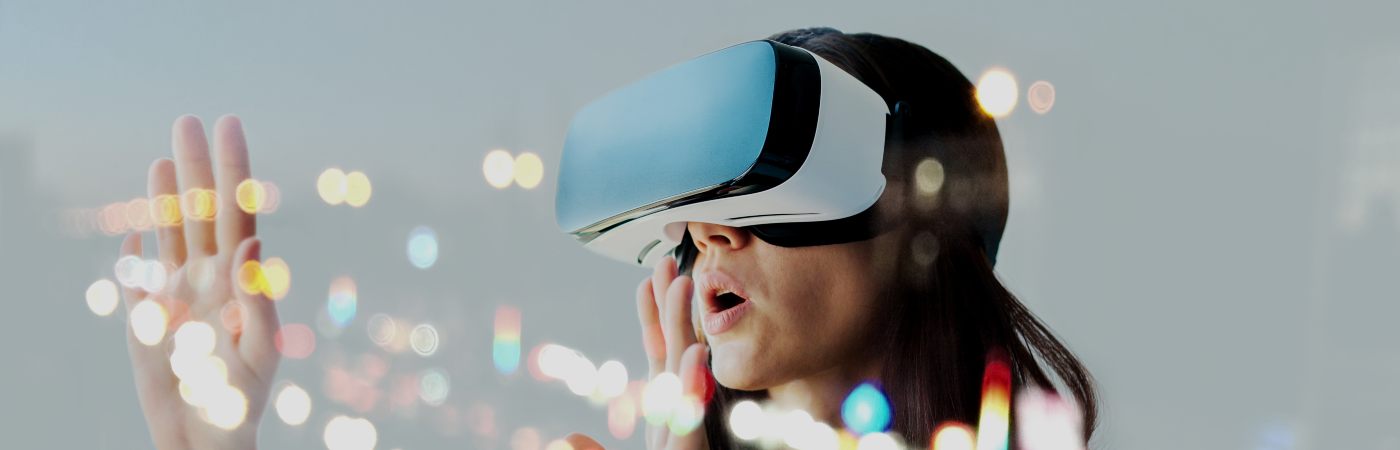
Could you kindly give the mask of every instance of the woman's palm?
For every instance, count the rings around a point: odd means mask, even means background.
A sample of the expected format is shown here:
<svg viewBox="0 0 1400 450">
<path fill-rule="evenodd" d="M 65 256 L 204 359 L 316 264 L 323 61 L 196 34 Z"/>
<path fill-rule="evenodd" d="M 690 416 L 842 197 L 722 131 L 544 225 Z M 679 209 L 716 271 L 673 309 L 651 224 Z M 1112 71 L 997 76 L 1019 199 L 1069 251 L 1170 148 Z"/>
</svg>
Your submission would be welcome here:
<svg viewBox="0 0 1400 450">
<path fill-rule="evenodd" d="M 152 293 L 139 288 L 125 288 L 124 295 L 131 320 L 127 335 L 139 399 L 157 448 L 254 448 L 257 428 L 279 360 L 273 339 L 280 324 L 273 303 L 261 293 L 264 282 L 257 264 L 261 245 L 255 237 L 255 217 L 238 205 L 239 184 L 249 179 L 248 153 L 239 119 L 227 115 L 216 123 L 214 137 L 219 178 L 214 179 L 214 163 L 199 119 L 187 115 L 176 120 L 173 131 L 174 160 L 160 159 L 151 166 L 147 191 L 155 207 L 158 260 L 169 272 L 164 285 Z M 141 235 L 132 233 L 122 244 L 122 258 L 141 257 Z M 178 199 L 179 212 L 161 208 Z M 165 319 L 166 331 L 158 334 L 160 321 Z"/>
</svg>

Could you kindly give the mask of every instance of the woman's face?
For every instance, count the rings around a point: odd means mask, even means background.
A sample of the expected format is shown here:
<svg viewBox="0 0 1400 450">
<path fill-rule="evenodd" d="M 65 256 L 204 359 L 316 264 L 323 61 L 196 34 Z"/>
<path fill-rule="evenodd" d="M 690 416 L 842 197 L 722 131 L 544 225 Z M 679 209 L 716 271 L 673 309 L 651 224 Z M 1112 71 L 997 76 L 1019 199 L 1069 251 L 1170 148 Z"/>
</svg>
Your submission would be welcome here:
<svg viewBox="0 0 1400 450">
<path fill-rule="evenodd" d="M 726 387 L 743 390 L 763 389 L 833 369 L 866 364 L 874 354 L 875 338 L 883 325 L 876 323 L 885 287 L 892 282 L 897 231 L 870 240 L 841 244 L 792 248 L 770 245 L 742 228 L 692 222 L 687 227 L 699 252 L 693 265 L 695 322 L 711 347 L 712 369 L 717 381 Z M 736 290 L 741 297 L 718 294 Z"/>
</svg>

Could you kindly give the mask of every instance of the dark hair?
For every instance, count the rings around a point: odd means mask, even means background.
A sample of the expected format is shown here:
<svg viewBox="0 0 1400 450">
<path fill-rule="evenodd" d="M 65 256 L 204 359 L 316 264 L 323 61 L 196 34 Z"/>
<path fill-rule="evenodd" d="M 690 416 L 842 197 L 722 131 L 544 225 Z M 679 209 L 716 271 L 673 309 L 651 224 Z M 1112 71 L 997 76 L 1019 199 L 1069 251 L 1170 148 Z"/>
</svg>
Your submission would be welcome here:
<svg viewBox="0 0 1400 450">
<path fill-rule="evenodd" d="M 996 123 L 978 105 L 973 84 L 946 59 L 921 46 L 904 40 L 867 33 L 846 34 L 829 27 L 790 30 L 766 38 L 811 51 L 850 73 L 883 97 L 891 108 L 900 100 L 912 108 L 912 118 L 904 124 L 903 145 L 885 155 L 886 193 L 877 204 L 880 215 L 894 215 L 908 227 L 898 255 L 879 255 L 898 259 L 899 274 L 888 298 L 899 299 L 882 308 L 882 319 L 892 324 L 881 338 L 891 357 L 885 358 L 881 382 L 894 410 L 892 427 L 909 445 L 926 447 L 936 424 L 951 420 L 976 425 L 984 371 L 990 354 L 1001 354 L 1011 369 L 1013 394 L 1027 384 L 1056 390 L 1051 373 L 1065 385 L 1083 414 L 1083 435 L 1087 443 L 1097 423 L 1097 397 L 1092 376 L 1074 354 L 1000 282 L 993 271 L 995 251 L 1005 224 L 1009 200 L 1005 158 Z M 766 397 L 766 391 L 741 391 L 717 385 L 703 424 L 712 449 L 743 448 L 727 428 L 729 406 L 741 399 Z M 917 176 L 915 168 L 925 161 L 935 162 Z M 1011 428 L 1014 447 L 1015 421 Z"/>
</svg>

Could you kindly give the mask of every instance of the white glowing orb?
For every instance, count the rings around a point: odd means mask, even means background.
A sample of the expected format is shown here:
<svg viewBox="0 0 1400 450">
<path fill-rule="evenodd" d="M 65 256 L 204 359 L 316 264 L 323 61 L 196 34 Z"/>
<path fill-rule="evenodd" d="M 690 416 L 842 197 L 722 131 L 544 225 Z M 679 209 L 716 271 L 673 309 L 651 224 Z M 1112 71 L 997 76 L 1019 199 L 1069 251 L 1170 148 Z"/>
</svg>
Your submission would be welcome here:
<svg viewBox="0 0 1400 450">
<path fill-rule="evenodd" d="M 308 418 L 312 407 L 312 403 L 308 393 L 302 388 L 294 384 L 289 383 L 278 392 L 275 401 L 275 407 L 278 417 L 285 423 L 292 426 L 302 425 Z"/>
<path fill-rule="evenodd" d="M 867 433 L 861 437 L 857 444 L 857 450 L 900 450 L 902 447 L 899 442 L 892 435 L 883 432 Z M 935 446 L 936 449 L 943 450 L 942 447 Z"/>
<path fill-rule="evenodd" d="M 129 317 L 130 323 L 133 333 L 139 342 L 148 346 L 156 345 L 162 340 L 166 332 L 168 317 L 165 308 L 160 304 L 151 300 L 142 300 L 133 307 Z"/>
<path fill-rule="evenodd" d="M 612 398 L 622 394 L 626 389 L 628 381 L 628 376 L 626 368 L 621 362 L 614 360 L 609 360 L 600 365 L 597 371 L 597 389 L 600 395 L 606 398 Z"/>
<path fill-rule="evenodd" d="M 329 450 L 370 450 L 374 448 L 377 442 L 377 432 L 374 426 L 369 420 L 362 418 L 351 418 L 343 415 L 339 415 L 331 419 L 326 425 L 323 435 L 323 440 Z"/>
<path fill-rule="evenodd" d="M 483 164 L 483 170 L 485 178 L 489 185 L 498 189 L 504 189 L 510 185 L 514 177 L 514 161 L 509 152 L 502 150 L 493 150 L 486 155 Z"/>
<path fill-rule="evenodd" d="M 1019 94 L 1016 80 L 1009 72 L 1003 69 L 991 69 L 982 75 L 976 86 L 976 97 L 983 110 L 989 115 L 996 117 L 1003 117 L 1009 114 L 1016 105 Z"/>
<path fill-rule="evenodd" d="M 428 324 L 420 324 L 411 331 L 409 337 L 410 343 L 415 352 L 422 356 L 430 356 L 436 352 L 439 345 L 439 336 L 436 328 Z"/>
<path fill-rule="evenodd" d="M 99 316 L 108 316 L 114 311 L 119 300 L 117 287 L 115 283 L 109 279 L 103 278 L 92 283 L 88 288 L 85 295 L 87 305 L 92 312 Z"/>
<path fill-rule="evenodd" d="M 175 352 L 193 355 L 206 356 L 213 352 L 216 341 L 214 328 L 206 322 L 198 321 L 186 321 L 174 333 L 172 337 L 175 344 Z"/>
<path fill-rule="evenodd" d="M 663 372 L 654 377 L 642 390 L 642 412 L 648 423 L 659 425 L 669 420 L 676 406 L 682 398 L 682 387 L 680 379 L 673 373 L 667 372 Z"/>
<path fill-rule="evenodd" d="M 242 391 L 232 386 L 224 385 L 212 390 L 207 400 L 203 403 L 201 411 L 203 416 L 207 422 L 217 427 L 227 430 L 235 429 L 243 423 L 247 412 L 247 400 Z"/>
<path fill-rule="evenodd" d="M 759 438 L 767 427 L 766 416 L 758 404 L 750 400 L 741 400 L 731 409 L 728 422 L 731 430 L 736 436 L 745 441 L 751 441 Z"/>
</svg>

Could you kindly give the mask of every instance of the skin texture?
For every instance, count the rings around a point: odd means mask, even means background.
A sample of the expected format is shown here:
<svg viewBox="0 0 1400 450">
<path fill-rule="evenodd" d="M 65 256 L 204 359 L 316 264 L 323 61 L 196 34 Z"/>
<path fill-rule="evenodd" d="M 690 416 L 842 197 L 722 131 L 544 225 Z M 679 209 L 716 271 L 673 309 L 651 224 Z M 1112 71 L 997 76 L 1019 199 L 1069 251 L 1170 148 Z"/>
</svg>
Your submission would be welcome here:
<svg viewBox="0 0 1400 450">
<path fill-rule="evenodd" d="M 639 284 L 636 295 L 644 345 L 649 359 L 651 378 L 664 371 L 678 374 L 687 393 L 701 396 L 711 381 L 739 390 L 768 390 L 771 400 L 785 408 L 800 408 L 830 424 L 839 424 L 840 404 L 855 384 L 877 378 L 883 354 L 873 350 L 878 337 L 881 293 L 893 282 L 894 260 L 903 229 L 865 241 L 821 246 L 788 248 L 770 245 L 743 229 L 708 223 L 687 224 L 699 252 L 692 274 L 703 280 L 711 272 L 722 271 L 740 283 L 748 297 L 749 309 L 734 326 L 715 335 L 703 334 L 701 322 L 705 309 L 693 292 L 696 283 L 688 276 L 678 276 L 673 257 L 662 258 L 650 276 Z M 702 431 L 677 436 L 664 427 L 647 426 L 647 449 L 689 450 L 709 448 Z M 603 448 L 595 439 L 575 433 L 566 439 L 577 449 Z M 713 367 L 705 367 L 711 352 Z M 705 343 L 698 342 L 697 335 L 703 336 Z"/>
<path fill-rule="evenodd" d="M 182 203 L 181 210 L 186 212 L 180 224 L 158 226 L 155 232 L 157 255 L 144 255 L 161 261 L 170 273 L 165 288 L 155 293 L 127 287 L 122 293 L 128 313 L 141 301 L 157 301 L 168 313 L 170 319 L 164 339 L 150 347 L 137 340 L 131 326 L 127 326 L 127 339 L 139 401 L 157 449 L 250 449 L 256 447 L 256 426 L 261 417 L 280 357 L 274 345 L 274 336 L 280 325 L 273 302 L 260 294 L 250 294 L 234 284 L 243 262 L 260 258 L 261 244 L 255 237 L 255 217 L 239 209 L 234 192 L 238 183 L 250 177 L 246 143 L 240 120 L 233 116 L 222 116 L 214 126 L 213 152 L 218 159 L 211 158 L 210 143 L 205 137 L 203 125 L 197 117 L 186 115 L 175 120 L 172 132 L 174 160 L 162 158 L 151 164 L 148 177 L 148 193 L 151 198 L 202 189 L 215 190 L 217 199 L 217 212 L 212 220 L 189 216 L 190 207 Z M 179 380 L 171 370 L 170 356 L 174 349 L 172 334 L 190 319 L 212 325 L 216 340 L 213 355 L 220 358 L 227 368 L 227 382 L 241 391 L 247 402 L 247 414 L 241 425 L 229 431 L 213 426 L 199 416 L 198 409 L 185 403 L 179 393 Z M 130 233 L 122 243 L 121 254 L 142 256 L 142 235 Z M 202 276 L 209 280 L 204 283 L 194 282 Z"/>
</svg>

